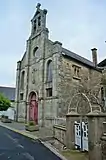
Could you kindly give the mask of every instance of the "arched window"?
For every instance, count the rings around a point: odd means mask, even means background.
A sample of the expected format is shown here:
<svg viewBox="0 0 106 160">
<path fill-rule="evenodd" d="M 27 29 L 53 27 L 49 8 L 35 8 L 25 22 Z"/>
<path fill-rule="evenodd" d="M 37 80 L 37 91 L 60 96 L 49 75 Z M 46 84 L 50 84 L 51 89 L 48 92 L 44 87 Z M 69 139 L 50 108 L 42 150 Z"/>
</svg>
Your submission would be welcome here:
<svg viewBox="0 0 106 160">
<path fill-rule="evenodd" d="M 33 56 L 35 57 L 38 50 L 38 47 L 35 47 L 33 51 Z"/>
<path fill-rule="evenodd" d="M 22 71 L 21 76 L 21 89 L 23 90 L 24 89 L 24 85 L 25 75 L 25 71 Z"/>
<path fill-rule="evenodd" d="M 41 26 L 41 16 L 39 16 L 38 19 L 38 26 Z"/>
<path fill-rule="evenodd" d="M 37 47 L 35 47 L 33 51 L 33 57 L 37 59 L 41 58 L 40 57 L 40 49 Z"/>
<path fill-rule="evenodd" d="M 50 59 L 47 64 L 47 82 L 52 82 L 52 61 Z"/>
</svg>

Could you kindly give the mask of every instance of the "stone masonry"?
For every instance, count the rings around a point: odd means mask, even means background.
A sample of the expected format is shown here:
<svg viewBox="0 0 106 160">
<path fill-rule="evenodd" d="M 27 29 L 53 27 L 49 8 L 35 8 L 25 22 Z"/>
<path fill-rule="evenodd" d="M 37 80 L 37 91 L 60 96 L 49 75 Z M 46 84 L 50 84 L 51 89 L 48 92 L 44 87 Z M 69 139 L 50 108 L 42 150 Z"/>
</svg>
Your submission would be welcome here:
<svg viewBox="0 0 106 160">
<path fill-rule="evenodd" d="M 99 101 L 100 95 L 101 86 L 100 82 L 102 73 L 98 67 L 94 66 L 93 62 L 90 61 L 74 53 L 63 48 L 61 43 L 57 41 L 53 42 L 48 39 L 49 30 L 46 27 L 46 20 L 47 10 L 40 9 L 41 4 L 37 4 L 37 9 L 33 18 L 31 21 L 32 25 L 31 35 L 27 41 L 26 46 L 26 50 L 21 61 L 18 61 L 17 66 L 16 89 L 16 101 L 17 121 L 29 121 L 29 96 L 31 92 L 36 92 L 36 99 L 38 103 L 38 125 L 45 125 L 49 127 L 53 125 L 56 119 L 63 118 L 65 119 L 65 116 L 68 112 L 70 102 L 74 94 L 80 92 L 85 93 L 89 98 L 92 93 Z M 52 62 L 52 81 L 48 82 L 47 79 L 48 62 Z M 76 100 L 75 102 L 72 106 L 76 105 Z M 48 89 L 50 93 L 48 97 Z M 60 124 L 63 123 L 59 121 Z"/>
</svg>

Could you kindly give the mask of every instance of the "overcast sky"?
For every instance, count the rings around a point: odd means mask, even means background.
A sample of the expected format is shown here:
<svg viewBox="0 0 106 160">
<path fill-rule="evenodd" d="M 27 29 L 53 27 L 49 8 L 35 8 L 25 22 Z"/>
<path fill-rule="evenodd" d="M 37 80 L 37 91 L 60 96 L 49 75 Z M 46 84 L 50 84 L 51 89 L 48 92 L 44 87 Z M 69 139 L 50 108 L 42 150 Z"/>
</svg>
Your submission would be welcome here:
<svg viewBox="0 0 106 160">
<path fill-rule="evenodd" d="M 106 42 L 105 44 L 106 36 L 106 0 L 49 0 L 37 0 L 39 1 L 33 0 L 1 0 L 0 3 L 0 85 L 7 86 L 15 86 L 16 62 L 20 60 L 25 50 L 26 42 L 29 36 L 30 32 L 31 25 L 30 21 L 33 16 L 36 9 L 36 3 L 39 2 L 42 4 L 42 8 L 48 9 L 47 20 L 47 26 L 50 32 L 50 40 L 57 40 L 63 43 L 63 46 L 79 54 L 80 55 L 85 57 L 91 60 L 91 48 L 96 47 L 98 50 L 98 61 L 103 60 L 106 56 L 105 57 L 106 51 Z"/>
</svg>

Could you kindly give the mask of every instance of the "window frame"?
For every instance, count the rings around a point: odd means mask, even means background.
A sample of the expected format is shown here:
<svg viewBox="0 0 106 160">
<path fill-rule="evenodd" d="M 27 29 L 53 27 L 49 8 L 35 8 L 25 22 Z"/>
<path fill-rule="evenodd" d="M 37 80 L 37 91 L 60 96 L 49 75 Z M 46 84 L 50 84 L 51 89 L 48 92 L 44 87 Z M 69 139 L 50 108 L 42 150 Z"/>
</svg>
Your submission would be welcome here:
<svg viewBox="0 0 106 160">
<path fill-rule="evenodd" d="M 52 87 L 50 88 L 46 88 L 46 97 L 52 97 L 53 96 L 53 92 Z"/>
<path fill-rule="evenodd" d="M 79 78 L 80 78 L 80 73 L 81 67 L 76 65 L 72 65 L 72 66 L 74 70 L 74 75 L 72 76 Z"/>
<path fill-rule="evenodd" d="M 24 69 L 21 73 L 21 82 L 20 89 L 23 90 L 24 90 L 25 78 L 25 73 Z"/>
<path fill-rule="evenodd" d="M 47 65 L 47 69 L 46 70 L 47 72 L 46 77 L 46 81 L 47 83 L 51 83 L 53 81 L 53 77 L 52 70 L 53 69 L 52 64 L 52 60 L 48 60 Z"/>
<path fill-rule="evenodd" d="M 20 101 L 23 101 L 24 97 L 24 93 L 20 93 Z"/>
</svg>

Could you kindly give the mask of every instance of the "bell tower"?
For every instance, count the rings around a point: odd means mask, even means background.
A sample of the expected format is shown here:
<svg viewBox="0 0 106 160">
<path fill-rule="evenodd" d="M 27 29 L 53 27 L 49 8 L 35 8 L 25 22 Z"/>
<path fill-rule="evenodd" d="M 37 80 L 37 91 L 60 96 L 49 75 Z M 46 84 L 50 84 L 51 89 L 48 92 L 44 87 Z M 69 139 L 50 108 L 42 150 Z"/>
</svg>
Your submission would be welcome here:
<svg viewBox="0 0 106 160">
<path fill-rule="evenodd" d="M 46 27 L 46 17 L 47 11 L 45 8 L 44 10 L 40 9 L 41 5 L 39 2 L 36 7 L 36 9 L 37 7 L 36 12 L 34 16 L 31 21 L 32 23 L 32 27 L 31 36 L 37 35 L 38 34 L 42 31 L 44 30 L 48 30 Z"/>
</svg>

